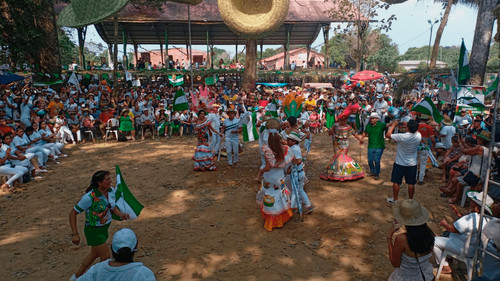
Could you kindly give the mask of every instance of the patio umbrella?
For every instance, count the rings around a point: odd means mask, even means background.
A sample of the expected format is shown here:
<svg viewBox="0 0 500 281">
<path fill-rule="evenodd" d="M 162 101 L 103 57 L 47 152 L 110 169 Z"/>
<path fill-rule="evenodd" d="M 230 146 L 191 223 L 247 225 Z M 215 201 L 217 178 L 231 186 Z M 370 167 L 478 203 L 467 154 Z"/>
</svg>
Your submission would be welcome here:
<svg viewBox="0 0 500 281">
<path fill-rule="evenodd" d="M 367 81 L 368 80 L 376 80 L 382 77 L 383 77 L 383 75 L 375 71 L 369 70 L 365 70 L 357 73 L 351 77 L 351 80 Z"/>
<path fill-rule="evenodd" d="M 15 74 L 11 73 L 11 74 L 0 75 L 0 85 L 5 85 L 16 81 L 20 81 L 25 79 L 25 77 Z"/>
<path fill-rule="evenodd" d="M 486 108 L 484 104 L 475 97 L 460 97 L 459 100 L 461 100 L 464 105 L 466 105 L 477 108 L 484 109 Z"/>
</svg>

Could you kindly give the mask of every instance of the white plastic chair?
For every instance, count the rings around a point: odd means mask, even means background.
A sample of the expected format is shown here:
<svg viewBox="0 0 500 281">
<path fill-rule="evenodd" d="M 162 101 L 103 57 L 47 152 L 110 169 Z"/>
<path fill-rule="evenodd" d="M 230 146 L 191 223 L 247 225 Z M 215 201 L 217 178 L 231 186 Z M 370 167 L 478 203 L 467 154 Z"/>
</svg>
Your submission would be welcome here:
<svg viewBox="0 0 500 281">
<path fill-rule="evenodd" d="M 107 121 L 106 126 L 105 142 L 106 140 L 107 142 L 108 135 L 109 133 L 113 133 L 115 134 L 116 140 L 118 140 L 118 136 L 119 120 L 115 118 L 111 118 Z"/>
<path fill-rule="evenodd" d="M 461 207 L 464 207 L 468 198 L 467 194 L 468 190 L 469 192 L 471 188 L 470 186 L 464 186 L 463 191 L 462 197 L 461 200 Z"/>
<path fill-rule="evenodd" d="M 479 234 L 475 231 L 468 234 L 468 235 L 464 244 L 464 248 L 462 249 L 461 253 L 457 254 L 449 251 L 445 249 L 442 254 L 441 259 L 438 270 L 436 276 L 436 281 L 440 277 L 443 266 L 447 256 L 449 256 L 466 264 L 467 272 L 467 280 L 470 281 L 472 280 L 473 266 L 473 262 L 475 251 L 475 245 L 471 245 L 471 239 Z M 488 243 L 488 239 L 483 234 L 481 238 L 481 243 L 484 245 Z"/>
</svg>

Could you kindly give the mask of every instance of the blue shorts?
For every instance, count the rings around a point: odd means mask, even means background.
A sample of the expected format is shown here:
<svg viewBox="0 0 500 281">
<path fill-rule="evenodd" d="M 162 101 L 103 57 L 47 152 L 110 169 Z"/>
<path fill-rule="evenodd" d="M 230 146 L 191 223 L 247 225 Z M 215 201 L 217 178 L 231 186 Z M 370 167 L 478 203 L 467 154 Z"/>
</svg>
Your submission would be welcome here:
<svg viewBox="0 0 500 281">
<path fill-rule="evenodd" d="M 398 184 L 402 184 L 403 177 L 405 178 L 405 182 L 409 185 L 415 185 L 416 183 L 417 171 L 417 165 L 413 166 L 402 166 L 398 164 L 394 163 L 391 178 L 391 182 Z"/>
</svg>

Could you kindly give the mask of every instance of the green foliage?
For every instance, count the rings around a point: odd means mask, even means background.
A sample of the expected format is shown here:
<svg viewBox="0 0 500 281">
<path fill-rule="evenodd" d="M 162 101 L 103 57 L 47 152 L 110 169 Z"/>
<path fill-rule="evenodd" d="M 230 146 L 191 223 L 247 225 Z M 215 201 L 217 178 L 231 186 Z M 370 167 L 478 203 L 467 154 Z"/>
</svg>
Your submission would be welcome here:
<svg viewBox="0 0 500 281">
<path fill-rule="evenodd" d="M 495 42 L 490 48 L 489 56 L 487 64 L 487 72 L 497 72 L 500 67 L 500 61 L 499 57 L 500 55 L 500 47 L 499 43 Z"/>
<path fill-rule="evenodd" d="M 329 39 L 329 55 L 332 60 L 335 61 L 343 67 L 345 67 L 347 63 L 345 57 L 346 55 L 350 54 L 350 51 L 353 46 L 351 40 L 350 36 L 345 34 L 337 34 Z M 321 53 L 324 54 L 326 46 L 324 44 L 321 48 Z"/>
<path fill-rule="evenodd" d="M 68 65 L 73 63 L 73 61 L 78 61 L 78 60 L 79 55 L 78 48 L 75 43 L 71 41 L 70 37 L 62 30 L 60 28 L 58 35 L 59 44 L 61 59 L 61 64 L 64 65 Z"/>
<path fill-rule="evenodd" d="M 372 55 L 367 58 L 367 69 L 377 69 L 380 73 L 385 71 L 390 72 L 396 72 L 398 68 L 398 57 L 399 53 L 397 45 L 393 43 L 391 38 L 390 38 L 385 34 L 380 34 L 378 40 L 378 50 Z"/>
</svg>

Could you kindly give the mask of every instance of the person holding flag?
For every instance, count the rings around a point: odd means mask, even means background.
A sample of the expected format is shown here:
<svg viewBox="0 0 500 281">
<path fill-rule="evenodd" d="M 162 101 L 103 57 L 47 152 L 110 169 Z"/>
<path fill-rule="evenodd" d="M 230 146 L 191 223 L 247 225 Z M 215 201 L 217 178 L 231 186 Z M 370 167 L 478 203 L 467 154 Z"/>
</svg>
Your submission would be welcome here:
<svg viewBox="0 0 500 281">
<path fill-rule="evenodd" d="M 84 273 L 97 258 L 104 261 L 110 258 L 110 253 L 106 243 L 109 234 L 108 232 L 112 217 L 114 215 L 121 219 L 129 219 L 130 215 L 121 211 L 116 205 L 116 199 L 115 190 L 111 188 L 111 175 L 109 171 L 101 170 L 93 174 L 90 185 L 85 191 L 85 193 L 77 204 L 74 206 L 69 215 L 69 220 L 72 233 L 72 243 L 76 245 L 80 245 L 80 237 L 78 232 L 76 216 L 85 211 L 85 221 L 84 232 L 87 243 L 91 247 L 91 251 L 84 259 L 79 268 L 70 280 L 75 280 Z"/>
</svg>

